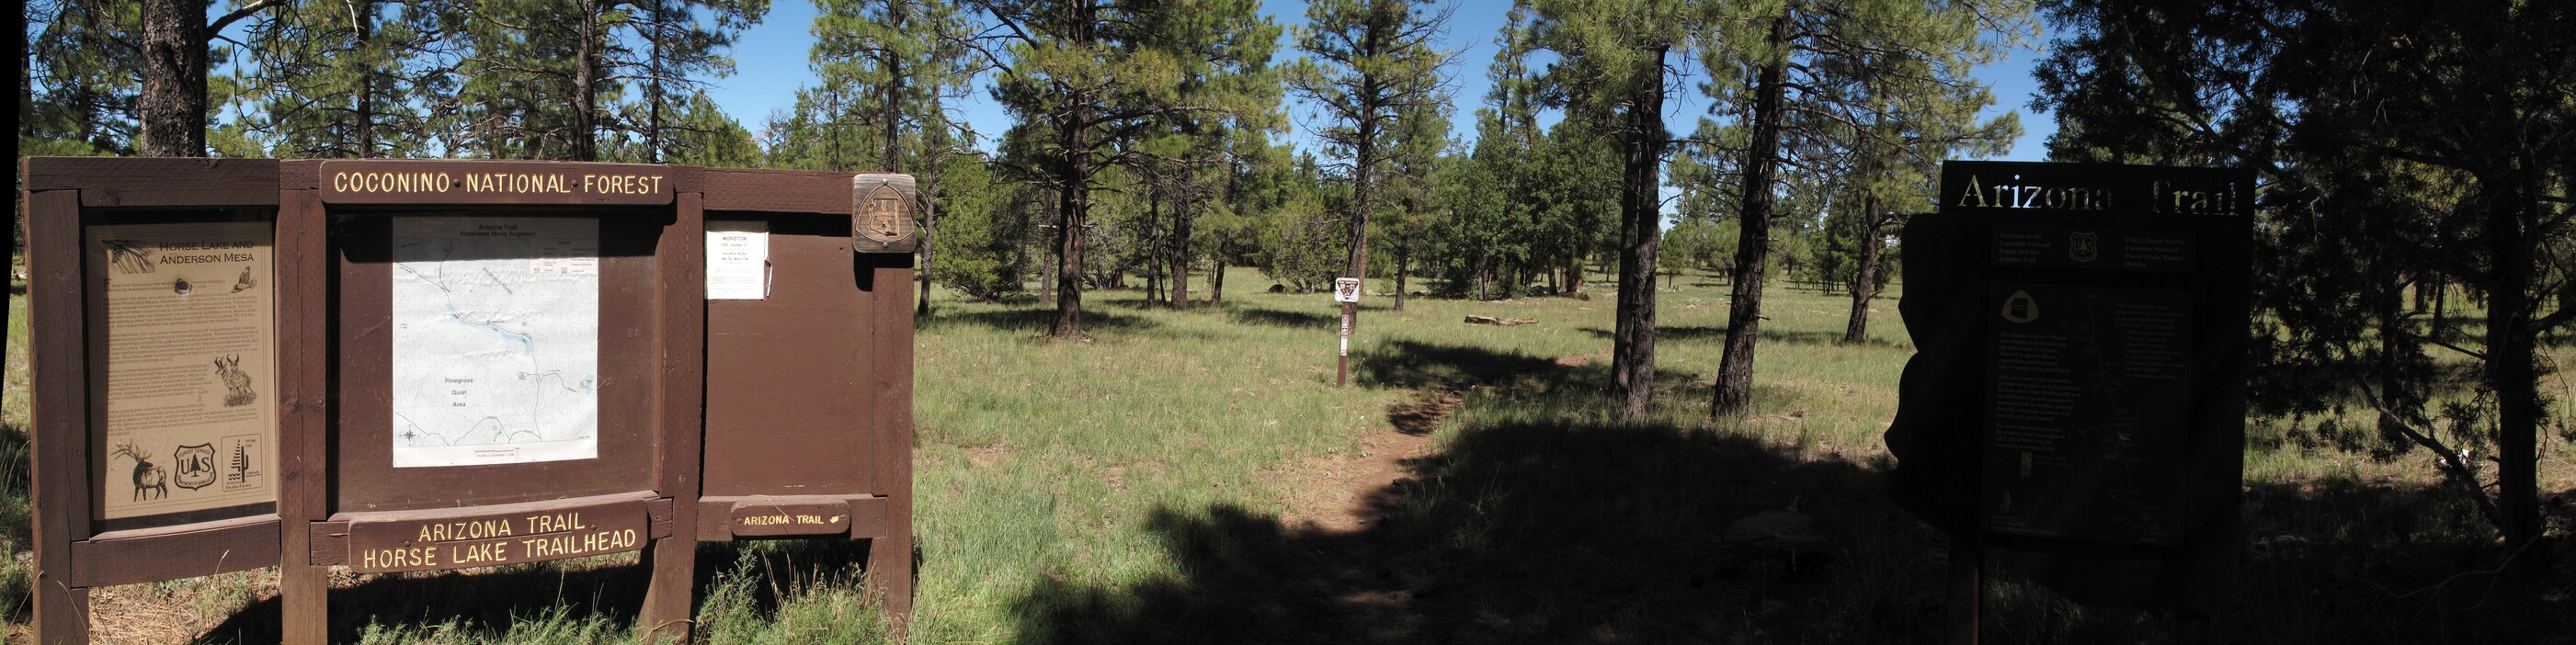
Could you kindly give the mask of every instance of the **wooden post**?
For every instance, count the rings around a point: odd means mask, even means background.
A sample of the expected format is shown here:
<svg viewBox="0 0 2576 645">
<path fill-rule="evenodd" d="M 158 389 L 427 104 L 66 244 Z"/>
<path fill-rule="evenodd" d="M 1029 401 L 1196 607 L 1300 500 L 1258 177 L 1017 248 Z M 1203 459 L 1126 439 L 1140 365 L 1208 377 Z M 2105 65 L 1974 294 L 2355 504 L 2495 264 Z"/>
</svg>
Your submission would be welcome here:
<svg viewBox="0 0 2576 645">
<path fill-rule="evenodd" d="M 910 613 L 914 586 L 912 563 L 913 553 L 911 463 L 913 432 L 913 306 L 905 300 L 911 295 L 909 254 L 870 254 L 877 261 L 872 282 L 875 323 L 871 324 L 874 362 L 870 389 L 877 418 L 874 423 L 875 491 L 889 500 L 883 537 L 870 538 L 866 579 L 900 632 Z"/>
<path fill-rule="evenodd" d="M 1339 332 L 1339 349 L 1336 387 L 1346 386 L 1349 373 L 1348 350 L 1356 304 L 1344 301 L 1341 305 L 1341 312 Z"/>
<path fill-rule="evenodd" d="M 326 232 L 328 217 L 318 192 L 313 190 L 282 190 L 276 224 L 274 275 L 281 356 L 277 367 L 281 385 L 277 511 L 280 519 L 280 562 L 281 642 L 296 645 L 317 645 L 328 642 L 328 565 L 313 564 L 313 527 L 328 517 L 328 369 L 332 360 L 327 343 L 294 340 L 328 338 L 329 279 L 335 264 Z"/>
<path fill-rule="evenodd" d="M 1949 555 L 1949 574 L 1945 585 L 1949 598 L 1946 612 L 1947 632 L 1944 642 L 1950 645 L 1976 645 L 1979 640 L 1983 589 L 1982 572 L 1982 557 L 1978 550 L 1963 541 L 1953 540 Z"/>
<path fill-rule="evenodd" d="M 653 571 L 637 626 L 639 637 L 646 641 L 686 642 L 691 638 L 697 515 L 700 492 L 701 420 L 704 365 L 705 277 L 703 200 L 700 192 L 675 193 L 676 221 L 661 233 L 656 254 L 660 282 L 657 306 L 661 314 L 662 372 L 656 399 L 663 432 L 660 447 L 658 493 L 672 501 L 669 523 L 658 527 L 642 559 Z"/>
<path fill-rule="evenodd" d="M 31 438 L 33 442 L 32 498 L 36 501 L 32 519 L 37 572 L 33 587 L 35 641 L 49 645 L 88 643 L 88 589 L 73 585 L 70 544 L 91 536 L 88 444 L 87 365 L 82 325 L 83 313 L 78 190 L 51 190 L 26 193 L 30 307 L 29 324 Z"/>
</svg>

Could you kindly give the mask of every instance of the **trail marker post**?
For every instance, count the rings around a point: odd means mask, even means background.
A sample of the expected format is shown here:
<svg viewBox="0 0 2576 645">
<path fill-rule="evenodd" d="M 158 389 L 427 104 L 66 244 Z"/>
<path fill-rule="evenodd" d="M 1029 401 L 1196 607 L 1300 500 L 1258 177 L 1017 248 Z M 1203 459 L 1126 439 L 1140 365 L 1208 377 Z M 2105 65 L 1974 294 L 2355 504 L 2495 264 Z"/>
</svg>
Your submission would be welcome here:
<svg viewBox="0 0 2576 645">
<path fill-rule="evenodd" d="M 1341 304 L 1341 315 L 1339 329 L 1339 364 L 1336 383 L 1337 387 L 1346 385 L 1349 372 L 1348 360 L 1350 339 L 1356 307 L 1361 291 L 1362 279 L 1345 277 L 1335 279 L 1335 300 Z"/>
</svg>

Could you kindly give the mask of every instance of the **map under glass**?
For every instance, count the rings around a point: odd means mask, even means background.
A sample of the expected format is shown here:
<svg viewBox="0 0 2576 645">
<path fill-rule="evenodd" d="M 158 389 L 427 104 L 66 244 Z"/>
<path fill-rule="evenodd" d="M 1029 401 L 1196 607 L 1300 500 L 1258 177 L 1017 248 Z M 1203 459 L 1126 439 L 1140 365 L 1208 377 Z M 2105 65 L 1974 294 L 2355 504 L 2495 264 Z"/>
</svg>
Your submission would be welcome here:
<svg viewBox="0 0 2576 645">
<path fill-rule="evenodd" d="M 599 239 L 597 220 L 584 218 L 471 217 L 408 217 L 393 217 L 392 336 L 393 467 L 427 467 L 523 463 L 596 458 L 598 433 Z"/>
</svg>

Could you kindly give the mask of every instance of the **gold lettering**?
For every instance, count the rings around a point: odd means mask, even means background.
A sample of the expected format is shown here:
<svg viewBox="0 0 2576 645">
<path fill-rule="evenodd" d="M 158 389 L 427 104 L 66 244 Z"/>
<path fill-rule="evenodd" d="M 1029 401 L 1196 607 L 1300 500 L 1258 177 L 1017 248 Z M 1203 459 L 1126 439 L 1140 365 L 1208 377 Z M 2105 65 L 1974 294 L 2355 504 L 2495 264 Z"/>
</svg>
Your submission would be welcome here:
<svg viewBox="0 0 2576 645">
<path fill-rule="evenodd" d="M 1972 174 L 1958 204 L 1960 206 L 1972 206 L 1983 207 L 1988 205 L 1985 199 L 1976 176 Z M 1973 205 L 1970 200 L 1974 200 Z"/>
</svg>

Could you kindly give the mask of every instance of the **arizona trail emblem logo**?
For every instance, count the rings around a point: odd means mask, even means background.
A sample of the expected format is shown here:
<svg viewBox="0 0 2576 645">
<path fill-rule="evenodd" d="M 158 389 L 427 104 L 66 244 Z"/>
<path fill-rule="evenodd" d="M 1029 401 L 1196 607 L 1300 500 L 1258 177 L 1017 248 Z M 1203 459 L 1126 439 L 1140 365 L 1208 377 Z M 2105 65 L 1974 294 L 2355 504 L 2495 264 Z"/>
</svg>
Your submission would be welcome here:
<svg viewBox="0 0 2576 645">
<path fill-rule="evenodd" d="M 864 239 L 882 244 L 889 244 L 901 241 L 911 236 L 914 228 L 909 200 L 902 191 L 889 184 L 879 184 L 859 199 L 860 212 L 856 223 L 856 233 Z"/>
</svg>

